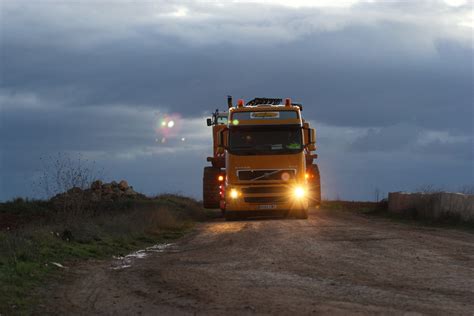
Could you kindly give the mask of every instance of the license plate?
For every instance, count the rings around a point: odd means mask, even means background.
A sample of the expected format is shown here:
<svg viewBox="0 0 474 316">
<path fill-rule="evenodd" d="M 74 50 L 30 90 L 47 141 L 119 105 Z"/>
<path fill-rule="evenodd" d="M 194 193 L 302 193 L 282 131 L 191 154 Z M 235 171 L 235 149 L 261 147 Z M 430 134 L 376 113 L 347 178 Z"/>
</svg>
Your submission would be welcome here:
<svg viewBox="0 0 474 316">
<path fill-rule="evenodd" d="M 275 209 L 276 207 L 276 205 L 259 205 L 259 207 L 257 208 L 262 209 Z"/>
</svg>

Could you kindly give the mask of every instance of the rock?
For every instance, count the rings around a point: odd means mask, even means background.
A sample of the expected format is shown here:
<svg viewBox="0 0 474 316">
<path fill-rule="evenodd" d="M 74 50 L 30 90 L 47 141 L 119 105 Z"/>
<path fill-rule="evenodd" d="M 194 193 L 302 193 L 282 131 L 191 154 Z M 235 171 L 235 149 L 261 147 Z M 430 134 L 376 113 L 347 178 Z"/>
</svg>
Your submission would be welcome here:
<svg viewBox="0 0 474 316">
<path fill-rule="evenodd" d="M 136 196 L 137 194 L 133 189 L 129 188 L 125 190 L 124 194 L 127 196 Z"/>
<path fill-rule="evenodd" d="M 123 191 L 127 190 L 129 187 L 128 183 L 126 182 L 128 181 L 122 180 L 121 180 L 118 185 L 119 188 Z"/>
<path fill-rule="evenodd" d="M 102 186 L 102 184 L 103 184 L 101 180 L 97 180 L 93 182 L 92 181 L 91 188 L 93 190 L 100 190 Z"/>
<path fill-rule="evenodd" d="M 106 194 L 110 194 L 113 193 L 113 189 L 111 185 L 112 184 L 103 184 L 101 188 L 102 193 Z"/>
<path fill-rule="evenodd" d="M 74 187 L 70 189 L 66 192 L 70 194 L 75 194 L 82 193 L 82 189 L 78 187 Z"/>
</svg>

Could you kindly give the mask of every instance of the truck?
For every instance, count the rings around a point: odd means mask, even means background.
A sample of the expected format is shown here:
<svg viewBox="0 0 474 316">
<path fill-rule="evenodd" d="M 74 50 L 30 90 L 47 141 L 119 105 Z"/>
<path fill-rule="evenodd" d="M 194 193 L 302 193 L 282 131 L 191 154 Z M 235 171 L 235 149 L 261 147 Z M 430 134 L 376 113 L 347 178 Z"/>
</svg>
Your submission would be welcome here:
<svg viewBox="0 0 474 316">
<path fill-rule="evenodd" d="M 319 167 L 314 161 L 317 157 L 316 151 L 316 132 L 302 116 L 303 106 L 299 103 L 292 103 L 291 99 L 271 98 L 255 98 L 246 103 L 240 98 L 235 106 L 230 95 L 227 99 L 227 111 L 223 112 L 216 110 L 211 117 L 207 119 L 207 125 L 212 127 L 213 143 L 213 155 L 206 160 L 212 165 L 204 167 L 203 178 L 203 207 L 213 209 L 220 207 L 227 221 L 250 215 L 262 215 L 280 213 L 302 219 L 308 218 L 308 209 L 312 206 L 319 206 L 321 201 L 321 191 Z"/>
</svg>

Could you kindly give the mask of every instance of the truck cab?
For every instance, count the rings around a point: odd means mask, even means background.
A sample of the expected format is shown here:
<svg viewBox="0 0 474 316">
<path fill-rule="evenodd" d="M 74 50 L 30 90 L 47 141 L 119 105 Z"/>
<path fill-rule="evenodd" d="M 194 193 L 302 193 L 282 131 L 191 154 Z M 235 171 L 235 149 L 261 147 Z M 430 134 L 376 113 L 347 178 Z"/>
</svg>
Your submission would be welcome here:
<svg viewBox="0 0 474 316">
<path fill-rule="evenodd" d="M 302 118 L 302 105 L 294 104 L 288 98 L 283 105 L 281 99 L 257 98 L 244 105 L 243 100 L 239 100 L 236 106 L 229 107 L 227 123 L 216 132 L 216 154 L 221 156 L 224 164 L 218 176 L 219 184 L 219 206 L 224 212 L 226 219 L 240 217 L 245 214 L 255 213 L 262 214 L 279 213 L 283 212 L 301 218 L 307 218 L 309 205 L 319 204 L 320 200 L 319 169 L 311 163 L 316 156 L 310 153 L 315 150 L 315 133 Z"/>
</svg>

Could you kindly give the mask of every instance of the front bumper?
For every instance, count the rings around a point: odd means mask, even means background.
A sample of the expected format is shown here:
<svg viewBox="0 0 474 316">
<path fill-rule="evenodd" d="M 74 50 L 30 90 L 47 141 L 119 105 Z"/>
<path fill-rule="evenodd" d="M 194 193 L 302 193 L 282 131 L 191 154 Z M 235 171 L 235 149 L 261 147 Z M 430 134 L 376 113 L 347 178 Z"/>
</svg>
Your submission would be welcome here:
<svg viewBox="0 0 474 316">
<path fill-rule="evenodd" d="M 308 199 L 306 196 L 300 197 L 296 197 L 294 193 L 295 186 L 279 185 L 272 185 L 264 186 L 260 185 L 248 186 L 243 185 L 241 186 L 233 186 L 226 191 L 223 207 L 226 211 L 260 211 L 264 212 L 279 211 L 304 210 L 308 210 Z M 238 192 L 238 196 L 234 198 L 231 197 L 230 190 L 235 190 Z M 309 194 L 307 190 L 305 194 Z"/>
</svg>

